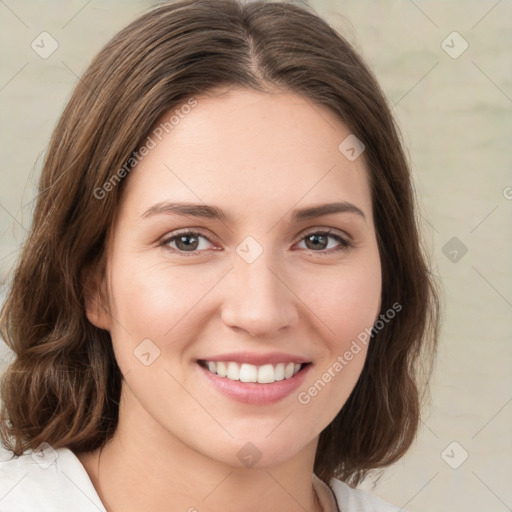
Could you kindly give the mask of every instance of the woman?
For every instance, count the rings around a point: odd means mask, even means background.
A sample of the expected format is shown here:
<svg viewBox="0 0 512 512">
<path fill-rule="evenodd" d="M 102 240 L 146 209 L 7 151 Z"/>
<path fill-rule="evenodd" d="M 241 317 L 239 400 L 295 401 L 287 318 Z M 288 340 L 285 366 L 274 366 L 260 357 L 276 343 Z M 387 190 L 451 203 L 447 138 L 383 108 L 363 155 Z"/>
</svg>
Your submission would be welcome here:
<svg viewBox="0 0 512 512">
<path fill-rule="evenodd" d="M 410 446 L 418 429 L 420 404 L 437 341 L 437 295 L 420 248 L 409 170 L 389 108 L 371 72 L 346 41 L 314 13 L 290 3 L 182 0 L 157 7 L 118 33 L 97 56 L 80 80 L 53 134 L 42 173 L 32 229 L 23 250 L 1 318 L 2 334 L 16 357 L 3 376 L 0 432 L 5 446 L 0 465 L 0 511 L 50 509 L 54 510 L 255 511 L 397 510 L 392 506 L 355 488 L 371 471 L 396 462 Z"/>
</svg>

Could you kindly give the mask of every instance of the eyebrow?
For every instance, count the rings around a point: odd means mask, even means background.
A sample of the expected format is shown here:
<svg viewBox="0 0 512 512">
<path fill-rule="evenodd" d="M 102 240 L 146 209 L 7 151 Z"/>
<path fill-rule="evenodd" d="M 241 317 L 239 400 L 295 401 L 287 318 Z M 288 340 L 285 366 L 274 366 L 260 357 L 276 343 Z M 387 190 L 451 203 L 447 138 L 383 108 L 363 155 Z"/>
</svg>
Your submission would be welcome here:
<svg viewBox="0 0 512 512">
<path fill-rule="evenodd" d="M 225 223 L 233 223 L 233 218 L 231 215 L 219 208 L 211 205 L 191 203 L 166 202 L 168 201 L 155 204 L 145 211 L 142 215 L 143 218 L 149 217 L 160 214 L 173 214 L 205 218 L 217 219 Z M 365 215 L 362 210 L 353 204 L 345 201 L 339 202 L 320 204 L 305 208 L 293 210 L 291 214 L 291 222 L 299 222 L 330 214 L 343 213 L 351 213 L 356 214 L 366 220 Z"/>
</svg>

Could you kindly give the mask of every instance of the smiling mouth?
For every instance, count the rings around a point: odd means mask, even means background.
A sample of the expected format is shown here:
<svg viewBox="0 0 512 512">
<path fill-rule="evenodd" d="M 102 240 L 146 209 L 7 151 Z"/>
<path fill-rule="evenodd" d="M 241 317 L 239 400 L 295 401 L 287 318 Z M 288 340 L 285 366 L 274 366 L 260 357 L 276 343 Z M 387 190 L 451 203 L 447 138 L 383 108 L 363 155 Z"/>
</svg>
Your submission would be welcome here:
<svg viewBox="0 0 512 512">
<path fill-rule="evenodd" d="M 219 361 L 215 361 L 198 360 L 198 364 L 207 370 L 211 373 L 229 380 L 250 383 L 270 384 L 276 382 L 290 379 L 311 363 L 288 363 L 266 364 L 258 366 L 246 363 L 239 363 L 231 361 L 223 362 Z"/>
</svg>

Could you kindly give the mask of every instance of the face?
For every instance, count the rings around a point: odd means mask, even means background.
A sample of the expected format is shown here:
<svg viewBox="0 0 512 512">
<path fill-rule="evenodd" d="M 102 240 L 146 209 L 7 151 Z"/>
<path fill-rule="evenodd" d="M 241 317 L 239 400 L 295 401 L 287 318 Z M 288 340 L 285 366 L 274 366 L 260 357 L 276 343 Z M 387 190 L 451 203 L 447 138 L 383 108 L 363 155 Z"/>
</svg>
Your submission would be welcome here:
<svg viewBox="0 0 512 512">
<path fill-rule="evenodd" d="M 362 370 L 368 347 L 356 338 L 373 325 L 379 313 L 381 290 L 381 268 L 372 215 L 371 193 L 363 156 L 351 161 L 337 147 L 351 132 L 331 111 L 289 92 L 266 94 L 236 87 L 223 94 L 195 97 L 197 103 L 168 128 L 151 135 L 155 143 L 130 174 L 109 246 L 107 268 L 103 282 L 105 309 L 88 305 L 89 320 L 110 331 L 116 358 L 124 377 L 121 411 L 137 410 L 134 428 L 141 428 L 226 464 L 238 467 L 257 459 L 260 467 L 285 462 L 307 450 L 314 452 L 319 433 L 333 420 L 348 398 Z M 161 117 L 166 123 L 174 111 Z"/>
</svg>

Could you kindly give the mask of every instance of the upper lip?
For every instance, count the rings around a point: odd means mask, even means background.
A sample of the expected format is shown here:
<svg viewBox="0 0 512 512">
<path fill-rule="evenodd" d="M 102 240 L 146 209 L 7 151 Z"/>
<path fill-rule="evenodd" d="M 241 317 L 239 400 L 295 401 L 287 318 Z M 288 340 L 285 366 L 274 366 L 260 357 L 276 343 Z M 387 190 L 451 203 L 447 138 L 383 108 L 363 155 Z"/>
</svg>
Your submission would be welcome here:
<svg viewBox="0 0 512 512">
<path fill-rule="evenodd" d="M 246 363 L 258 366 L 267 364 L 290 363 L 294 363 L 301 364 L 311 362 L 311 361 L 303 357 L 283 352 L 276 352 L 261 354 L 246 352 L 233 352 L 231 353 L 226 353 L 213 356 L 209 356 L 199 359 L 201 361 L 224 362 L 231 362 Z"/>
</svg>

